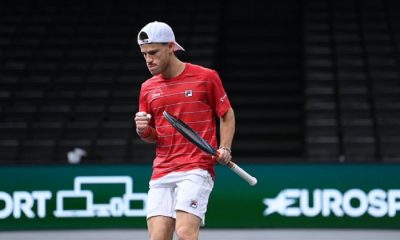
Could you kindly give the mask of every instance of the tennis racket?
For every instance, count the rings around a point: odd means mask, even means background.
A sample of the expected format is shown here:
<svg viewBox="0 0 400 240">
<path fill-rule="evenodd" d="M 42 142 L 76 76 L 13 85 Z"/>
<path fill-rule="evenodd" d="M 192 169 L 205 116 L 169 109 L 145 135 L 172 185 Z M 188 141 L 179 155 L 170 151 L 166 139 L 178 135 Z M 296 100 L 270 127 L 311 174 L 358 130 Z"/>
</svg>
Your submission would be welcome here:
<svg viewBox="0 0 400 240">
<path fill-rule="evenodd" d="M 215 157 L 219 157 L 219 152 L 213 147 L 197 133 L 181 120 L 171 115 L 166 111 L 162 113 L 169 123 L 180 133 L 187 139 L 198 147 L 205 152 Z M 257 183 L 257 179 L 248 173 L 236 164 L 231 161 L 226 164 L 230 169 L 246 181 L 252 186 L 253 186 Z"/>
</svg>

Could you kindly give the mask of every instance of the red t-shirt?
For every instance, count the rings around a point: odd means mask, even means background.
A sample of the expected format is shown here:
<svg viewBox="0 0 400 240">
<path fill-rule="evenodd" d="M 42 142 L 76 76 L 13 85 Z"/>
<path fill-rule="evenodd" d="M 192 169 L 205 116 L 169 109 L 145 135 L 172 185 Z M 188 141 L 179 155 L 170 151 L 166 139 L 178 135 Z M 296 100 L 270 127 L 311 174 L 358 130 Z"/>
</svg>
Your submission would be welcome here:
<svg viewBox="0 0 400 240">
<path fill-rule="evenodd" d="M 187 140 L 169 124 L 162 114 L 164 110 L 181 119 L 202 137 L 213 146 L 217 148 L 216 123 L 216 116 L 220 117 L 228 111 L 231 106 L 220 79 L 216 71 L 189 63 L 185 63 L 185 69 L 179 76 L 172 78 L 166 79 L 159 75 L 152 77 L 142 84 L 139 102 L 139 110 L 151 114 L 152 118 L 149 124 L 157 130 L 156 156 L 153 162 L 153 170 L 152 179 L 154 180 L 172 172 L 183 171 L 188 171 L 194 169 L 206 169 L 214 178 L 215 174 L 214 167 L 217 161 Z"/>
</svg>

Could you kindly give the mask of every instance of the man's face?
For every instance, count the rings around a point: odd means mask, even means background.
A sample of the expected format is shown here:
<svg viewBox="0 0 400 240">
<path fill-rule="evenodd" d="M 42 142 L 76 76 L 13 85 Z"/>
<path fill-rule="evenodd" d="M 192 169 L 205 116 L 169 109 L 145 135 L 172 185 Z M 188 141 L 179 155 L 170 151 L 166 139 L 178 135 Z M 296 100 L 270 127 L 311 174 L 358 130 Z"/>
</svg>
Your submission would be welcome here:
<svg viewBox="0 0 400 240">
<path fill-rule="evenodd" d="M 169 62 L 170 57 L 173 52 L 172 48 L 169 45 L 171 44 L 153 43 L 151 44 L 144 44 L 140 46 L 141 53 L 142 53 L 145 59 L 147 67 L 152 75 L 157 75 L 163 72 L 167 69 Z"/>
</svg>

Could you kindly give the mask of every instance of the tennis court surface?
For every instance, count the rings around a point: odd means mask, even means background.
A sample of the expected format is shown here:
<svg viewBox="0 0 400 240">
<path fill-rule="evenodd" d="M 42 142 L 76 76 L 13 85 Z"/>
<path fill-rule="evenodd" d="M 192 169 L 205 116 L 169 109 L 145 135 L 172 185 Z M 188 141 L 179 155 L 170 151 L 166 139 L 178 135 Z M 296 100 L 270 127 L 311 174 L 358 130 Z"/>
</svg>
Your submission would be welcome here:
<svg viewBox="0 0 400 240">
<path fill-rule="evenodd" d="M 321 229 L 277 229 L 271 230 L 259 229 L 255 230 L 251 229 L 237 229 L 233 230 L 217 229 L 203 229 L 200 236 L 201 240 L 286 240 L 374 240 L 396 240 L 400 239 L 400 231 L 396 230 L 369 230 L 331 229 L 327 230 Z M 82 240 L 144 240 L 148 239 L 146 230 L 85 230 L 51 231 L 26 231 L 0 232 L 0 240 L 44 240 Z"/>
</svg>

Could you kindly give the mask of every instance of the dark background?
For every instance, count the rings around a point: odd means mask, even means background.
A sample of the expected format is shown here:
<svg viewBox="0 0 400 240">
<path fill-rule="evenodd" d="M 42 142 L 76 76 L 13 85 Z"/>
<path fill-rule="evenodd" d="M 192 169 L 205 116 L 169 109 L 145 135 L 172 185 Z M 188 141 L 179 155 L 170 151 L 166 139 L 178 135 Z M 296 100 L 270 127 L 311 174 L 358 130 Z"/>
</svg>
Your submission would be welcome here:
<svg viewBox="0 0 400 240">
<path fill-rule="evenodd" d="M 141 141 L 134 132 L 133 116 L 137 109 L 140 84 L 150 76 L 136 42 L 136 34 L 147 23 L 155 20 L 167 22 L 174 29 L 177 40 L 187 51 L 179 54 L 181 59 L 218 70 L 236 113 L 237 127 L 233 148 L 235 162 L 266 163 L 347 162 L 351 163 L 400 162 L 400 31 L 399 2 L 394 0 L 301 0 L 264 1 L 262 7 L 260 1 L 57 1 L 21 0 L 0 2 L 0 164 L 67 164 L 67 153 L 78 146 L 88 152 L 81 163 L 150 163 L 154 154 L 154 146 Z"/>
</svg>

